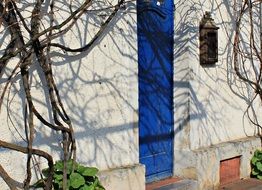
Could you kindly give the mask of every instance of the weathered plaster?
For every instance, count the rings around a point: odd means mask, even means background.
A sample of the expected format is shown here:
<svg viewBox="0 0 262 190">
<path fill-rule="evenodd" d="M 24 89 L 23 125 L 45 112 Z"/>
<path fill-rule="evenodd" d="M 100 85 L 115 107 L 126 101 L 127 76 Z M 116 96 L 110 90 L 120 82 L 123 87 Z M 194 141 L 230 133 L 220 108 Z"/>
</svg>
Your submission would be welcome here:
<svg viewBox="0 0 262 190">
<path fill-rule="evenodd" d="M 99 177 L 102 183 L 106 190 L 114 190 L 118 189 L 129 190 L 145 190 L 145 170 L 144 166 L 140 165 L 129 166 L 122 168 L 115 168 L 111 170 L 103 171 L 100 172 Z"/>
<path fill-rule="evenodd" d="M 220 176 L 219 177 L 220 161 L 223 160 L 228 159 L 233 157 L 240 156 L 241 161 L 240 166 L 240 178 L 249 178 L 251 169 L 250 166 L 250 160 L 255 150 L 261 147 L 261 143 L 259 138 L 251 137 L 218 144 L 209 147 L 197 149 L 192 151 L 183 151 L 183 150 L 175 152 L 175 162 L 174 175 L 177 175 L 181 177 L 197 180 L 198 184 L 198 190 L 211 190 L 215 189 L 219 186 L 219 182 Z"/>
<path fill-rule="evenodd" d="M 224 1 L 189 0 L 185 2 L 180 1 L 176 2 L 175 22 L 174 65 L 174 107 L 175 129 L 175 149 L 197 149 L 219 143 L 254 135 L 258 129 L 252 125 L 244 114 L 247 108 L 247 102 L 250 98 L 251 91 L 249 86 L 239 81 L 235 75 L 232 66 L 232 45 L 230 41 L 233 38 L 234 24 L 231 19 L 234 19 L 232 2 Z M 207 67 L 199 65 L 199 23 L 205 11 L 211 11 L 216 24 L 220 28 L 218 32 L 219 37 L 219 59 L 216 65 Z"/>
<path fill-rule="evenodd" d="M 174 129 L 174 175 L 187 178 L 196 179 L 199 185 L 199 190 L 215 189 L 219 183 L 219 161 L 225 159 L 235 157 L 241 155 L 241 177 L 248 177 L 250 173 L 250 159 L 254 150 L 261 147 L 260 140 L 255 138 L 249 138 L 258 132 L 256 127 L 250 123 L 245 112 L 252 93 L 249 86 L 238 80 L 234 72 L 232 64 L 232 43 L 230 42 L 233 38 L 234 26 L 235 13 L 232 5 L 233 1 L 217 0 L 219 1 L 205 0 L 191 0 L 187 1 L 176 1 L 175 21 L 174 64 L 174 116 L 175 120 Z M 215 65 L 207 67 L 199 65 L 199 23 L 205 11 L 210 11 L 219 29 L 218 34 L 219 43 L 218 41 L 219 50 L 218 61 Z M 255 109 L 257 112 L 261 111 L 260 102 Z M 261 120 L 260 114 L 257 120 Z"/>
<path fill-rule="evenodd" d="M 136 2 L 128 2 L 125 9 L 121 9 L 103 34 L 89 51 L 76 55 L 77 54 L 63 56 L 59 50 L 50 53 L 53 58 L 53 72 L 55 76 L 55 80 L 65 107 L 72 121 L 75 131 L 75 135 L 77 143 L 77 160 L 81 163 L 85 165 L 98 167 L 102 171 L 114 168 L 136 165 L 139 163 L 138 146 L 138 92 L 137 69 Z M 89 16 L 83 16 L 76 25 L 67 33 L 65 38 L 58 38 L 59 42 L 71 48 L 77 48 L 87 43 L 99 28 L 102 17 L 91 15 L 88 12 Z M 42 149 L 53 155 L 55 160 L 61 158 L 61 147 L 59 143 L 62 140 L 57 133 L 47 129 L 35 119 L 36 123 L 36 129 L 34 147 Z M 47 83 L 43 81 L 41 70 L 36 66 L 29 72 L 41 75 L 30 78 L 32 85 L 31 89 L 34 96 L 34 103 L 41 114 L 47 119 L 52 118 L 50 114 L 50 103 L 43 97 L 48 93 L 44 90 Z M 1 165 L 19 182 L 24 181 L 25 171 L 26 157 L 15 152 L 0 149 L 1 156 L 0 161 Z M 14 83 L 11 89 L 12 102 L 11 107 L 12 111 L 10 115 L 18 131 L 24 131 L 23 121 L 24 93 L 19 82 L 20 74 L 18 74 Z M 0 118 L 1 134 L 1 140 L 17 143 L 21 145 L 25 145 L 25 143 L 20 137 L 7 119 L 6 100 L 4 100 L 5 104 L 2 108 Z M 59 7 L 57 18 L 63 20 L 68 16 L 68 10 L 64 9 L 67 5 L 67 0 L 60 5 L 55 5 Z M 94 3 L 92 8 L 99 9 L 106 1 L 98 4 Z M 45 167 L 46 163 L 43 159 L 39 159 L 40 165 Z M 144 176 L 144 170 L 139 169 L 139 176 Z M 5 37 L 6 33 L 0 33 L 1 37 Z M 13 59 L 14 63 L 9 65 L 11 68 L 17 60 Z M 0 178 L 0 185 L 5 184 Z M 100 14 L 107 14 L 106 10 Z M 0 90 L 4 85 L 0 83 Z M 19 162 L 17 162 L 17 156 L 19 156 Z M 3 79 L 7 77 L 5 73 Z M 128 175 L 133 175 L 130 171 Z M 99 10 L 95 13 L 99 14 Z M 3 185 L 1 189 L 5 189 Z"/>
</svg>

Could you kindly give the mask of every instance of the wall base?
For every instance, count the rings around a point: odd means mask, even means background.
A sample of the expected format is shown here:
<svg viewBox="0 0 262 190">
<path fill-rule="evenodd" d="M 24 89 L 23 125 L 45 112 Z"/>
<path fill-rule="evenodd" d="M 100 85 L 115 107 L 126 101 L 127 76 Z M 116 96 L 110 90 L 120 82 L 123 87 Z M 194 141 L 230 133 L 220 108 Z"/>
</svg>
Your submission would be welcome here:
<svg viewBox="0 0 262 190">
<path fill-rule="evenodd" d="M 205 148 L 194 150 L 175 150 L 175 160 L 174 175 L 184 178 L 194 179 L 198 181 L 198 190 L 210 190 L 217 189 L 219 185 L 220 175 L 219 177 L 220 161 L 223 160 L 235 157 L 240 156 L 240 178 L 249 178 L 251 169 L 250 166 L 250 160 L 253 154 L 256 149 L 261 148 L 261 142 L 259 138 L 253 137 L 249 137 L 243 139 L 222 143 Z"/>
<path fill-rule="evenodd" d="M 128 190 L 145 190 L 145 169 L 143 165 L 137 164 L 139 165 L 135 165 L 121 168 L 110 169 L 112 170 L 101 171 L 99 174 L 99 177 L 103 186 L 104 186 L 106 190 L 115 190 L 119 189 Z"/>
</svg>

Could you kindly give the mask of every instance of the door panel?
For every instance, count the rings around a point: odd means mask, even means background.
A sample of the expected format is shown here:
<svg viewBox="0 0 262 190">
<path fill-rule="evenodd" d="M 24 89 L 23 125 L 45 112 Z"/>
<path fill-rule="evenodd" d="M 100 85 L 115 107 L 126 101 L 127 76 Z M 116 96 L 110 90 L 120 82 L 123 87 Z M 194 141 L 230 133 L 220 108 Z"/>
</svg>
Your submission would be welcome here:
<svg viewBox="0 0 262 190">
<path fill-rule="evenodd" d="M 146 177 L 148 182 L 157 179 L 172 175 L 173 163 L 173 78 L 173 0 L 153 1 L 144 1 L 138 0 L 137 4 L 138 18 L 138 53 L 139 75 L 139 126 L 140 162 L 146 165 Z"/>
</svg>

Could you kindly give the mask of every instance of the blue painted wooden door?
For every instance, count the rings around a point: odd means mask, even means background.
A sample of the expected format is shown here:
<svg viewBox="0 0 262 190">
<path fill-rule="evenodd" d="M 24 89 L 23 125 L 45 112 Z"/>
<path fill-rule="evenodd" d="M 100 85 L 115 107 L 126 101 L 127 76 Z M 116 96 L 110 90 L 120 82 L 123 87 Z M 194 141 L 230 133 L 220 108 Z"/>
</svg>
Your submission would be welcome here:
<svg viewBox="0 0 262 190">
<path fill-rule="evenodd" d="M 147 182 L 149 182 L 170 176 L 172 175 L 173 165 L 173 81 L 173 0 L 137 0 L 138 22 L 138 53 L 139 75 L 139 145 L 140 163 L 145 164 L 146 168 L 146 176 Z"/>
</svg>

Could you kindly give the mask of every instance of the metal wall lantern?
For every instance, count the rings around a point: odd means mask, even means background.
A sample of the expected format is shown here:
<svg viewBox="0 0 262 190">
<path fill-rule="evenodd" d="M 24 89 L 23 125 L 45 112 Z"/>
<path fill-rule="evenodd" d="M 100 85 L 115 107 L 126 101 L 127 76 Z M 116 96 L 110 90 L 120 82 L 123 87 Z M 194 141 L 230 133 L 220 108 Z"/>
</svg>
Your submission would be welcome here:
<svg viewBox="0 0 262 190">
<path fill-rule="evenodd" d="M 200 63 L 201 65 L 214 64 L 218 61 L 218 31 L 219 27 L 216 26 L 214 22 L 214 19 L 211 18 L 211 14 L 210 12 L 206 12 L 202 19 L 200 23 L 199 29 L 200 37 Z"/>
</svg>

